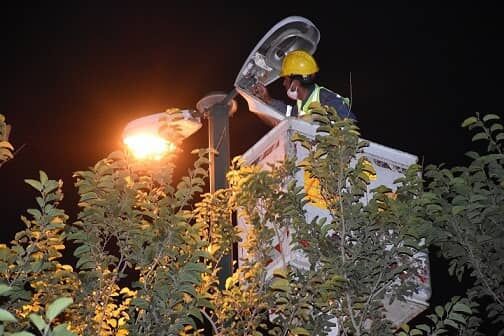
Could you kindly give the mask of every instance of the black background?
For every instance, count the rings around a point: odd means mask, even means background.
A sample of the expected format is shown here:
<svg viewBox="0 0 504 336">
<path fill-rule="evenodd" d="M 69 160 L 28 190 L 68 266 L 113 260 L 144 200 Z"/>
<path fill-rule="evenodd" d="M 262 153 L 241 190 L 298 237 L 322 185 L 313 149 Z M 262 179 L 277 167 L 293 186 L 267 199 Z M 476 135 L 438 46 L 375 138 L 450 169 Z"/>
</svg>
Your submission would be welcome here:
<svg viewBox="0 0 504 336">
<path fill-rule="evenodd" d="M 11 141 L 21 151 L 0 169 L 1 242 L 8 242 L 22 226 L 19 217 L 27 208 L 35 206 L 34 193 L 22 180 L 26 178 L 37 178 L 39 169 L 46 171 L 50 178 L 64 180 L 65 199 L 63 206 L 74 221 L 77 197 L 72 173 L 87 168 L 121 146 L 121 133 L 125 125 L 133 119 L 172 107 L 195 108 L 197 101 L 212 91 L 229 92 L 243 63 L 256 44 L 275 23 L 290 15 L 304 16 L 313 22 L 321 31 L 321 39 L 315 55 L 320 66 L 319 83 L 347 97 L 352 93 L 353 106 L 363 138 L 416 155 L 423 164 L 465 164 L 464 153 L 471 148 L 470 134 L 460 127 L 462 120 L 476 112 L 502 114 L 500 105 L 502 64 L 502 15 L 495 5 L 483 2 L 459 3 L 445 7 L 419 2 L 401 2 L 368 6 L 351 5 L 341 2 L 313 2 L 296 5 L 292 2 L 277 2 L 272 10 L 272 2 L 256 2 L 221 4 L 205 2 L 177 6 L 166 3 L 112 2 L 81 2 L 77 5 L 50 3 L 13 8 L 4 6 L 1 11 L 2 38 L 0 111 L 13 126 Z M 248 110 L 243 98 L 237 97 L 239 111 L 230 119 L 232 156 L 242 154 L 271 129 Z M 446 265 L 433 258 L 432 265 L 433 303 L 441 303 L 453 294 L 463 294 L 463 286 L 447 285 Z M 202 130 L 184 142 L 185 153 L 179 158 L 178 169 L 185 172 L 194 157 L 189 154 L 190 149 L 207 146 L 206 122 Z M 272 84 L 273 91 L 285 98 L 278 81 Z"/>
</svg>

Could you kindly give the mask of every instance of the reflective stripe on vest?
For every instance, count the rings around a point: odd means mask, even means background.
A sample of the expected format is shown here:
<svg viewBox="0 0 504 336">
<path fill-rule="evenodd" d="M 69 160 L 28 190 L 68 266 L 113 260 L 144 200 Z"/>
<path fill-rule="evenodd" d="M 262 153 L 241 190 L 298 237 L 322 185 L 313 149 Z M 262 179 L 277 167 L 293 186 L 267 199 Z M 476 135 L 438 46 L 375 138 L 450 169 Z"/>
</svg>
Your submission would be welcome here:
<svg viewBox="0 0 504 336">
<path fill-rule="evenodd" d="M 321 87 L 316 84 L 314 89 L 306 101 L 304 105 L 301 104 L 303 104 L 302 100 L 297 100 L 298 117 L 299 116 L 303 116 L 301 115 L 309 114 L 309 107 L 312 102 L 320 102 L 319 97 L 320 99 L 320 91 Z"/>
</svg>

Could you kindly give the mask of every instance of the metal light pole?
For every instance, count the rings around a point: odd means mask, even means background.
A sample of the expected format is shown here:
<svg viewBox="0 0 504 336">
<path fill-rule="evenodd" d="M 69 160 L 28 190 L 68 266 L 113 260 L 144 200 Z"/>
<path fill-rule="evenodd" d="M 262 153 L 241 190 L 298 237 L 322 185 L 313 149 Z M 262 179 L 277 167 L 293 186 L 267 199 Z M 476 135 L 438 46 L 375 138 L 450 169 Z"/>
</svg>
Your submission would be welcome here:
<svg viewBox="0 0 504 336">
<path fill-rule="evenodd" d="M 208 121 L 208 139 L 210 168 L 210 192 L 213 193 L 219 189 L 228 187 L 226 177 L 230 164 L 230 147 L 229 124 L 229 116 L 233 114 L 236 110 L 237 106 L 236 101 L 233 99 L 237 94 L 236 88 L 231 91 L 227 94 L 219 93 L 213 93 L 209 94 L 200 100 L 196 105 L 199 112 L 207 117 Z M 224 255 L 219 264 L 220 269 L 219 276 L 219 284 L 220 288 L 224 288 L 226 279 L 232 275 L 233 255 L 233 249 L 231 248 L 229 254 Z"/>
</svg>

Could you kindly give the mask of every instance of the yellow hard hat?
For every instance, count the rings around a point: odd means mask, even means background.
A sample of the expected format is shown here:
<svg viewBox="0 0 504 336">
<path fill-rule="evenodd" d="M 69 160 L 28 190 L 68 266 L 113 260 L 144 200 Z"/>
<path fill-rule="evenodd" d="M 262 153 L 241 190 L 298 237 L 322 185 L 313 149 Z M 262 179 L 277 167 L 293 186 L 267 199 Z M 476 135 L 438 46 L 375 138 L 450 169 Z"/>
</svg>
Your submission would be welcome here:
<svg viewBox="0 0 504 336">
<path fill-rule="evenodd" d="M 284 57 L 280 74 L 281 77 L 295 75 L 300 75 L 304 76 L 311 75 L 319 71 L 318 65 L 312 55 L 307 52 L 303 50 L 296 50 L 289 53 Z"/>
</svg>

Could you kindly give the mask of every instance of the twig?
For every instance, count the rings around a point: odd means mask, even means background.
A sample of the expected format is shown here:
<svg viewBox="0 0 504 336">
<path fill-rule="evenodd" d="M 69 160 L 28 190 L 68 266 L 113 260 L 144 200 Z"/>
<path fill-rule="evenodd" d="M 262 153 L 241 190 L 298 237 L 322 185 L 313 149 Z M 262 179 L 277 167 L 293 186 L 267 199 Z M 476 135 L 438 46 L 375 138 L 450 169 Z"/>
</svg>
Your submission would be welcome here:
<svg viewBox="0 0 504 336">
<path fill-rule="evenodd" d="M 200 309 L 200 311 L 206 318 L 211 325 L 215 335 L 218 335 L 218 329 L 216 325 L 209 315 L 208 315 L 204 309 Z"/>
</svg>

